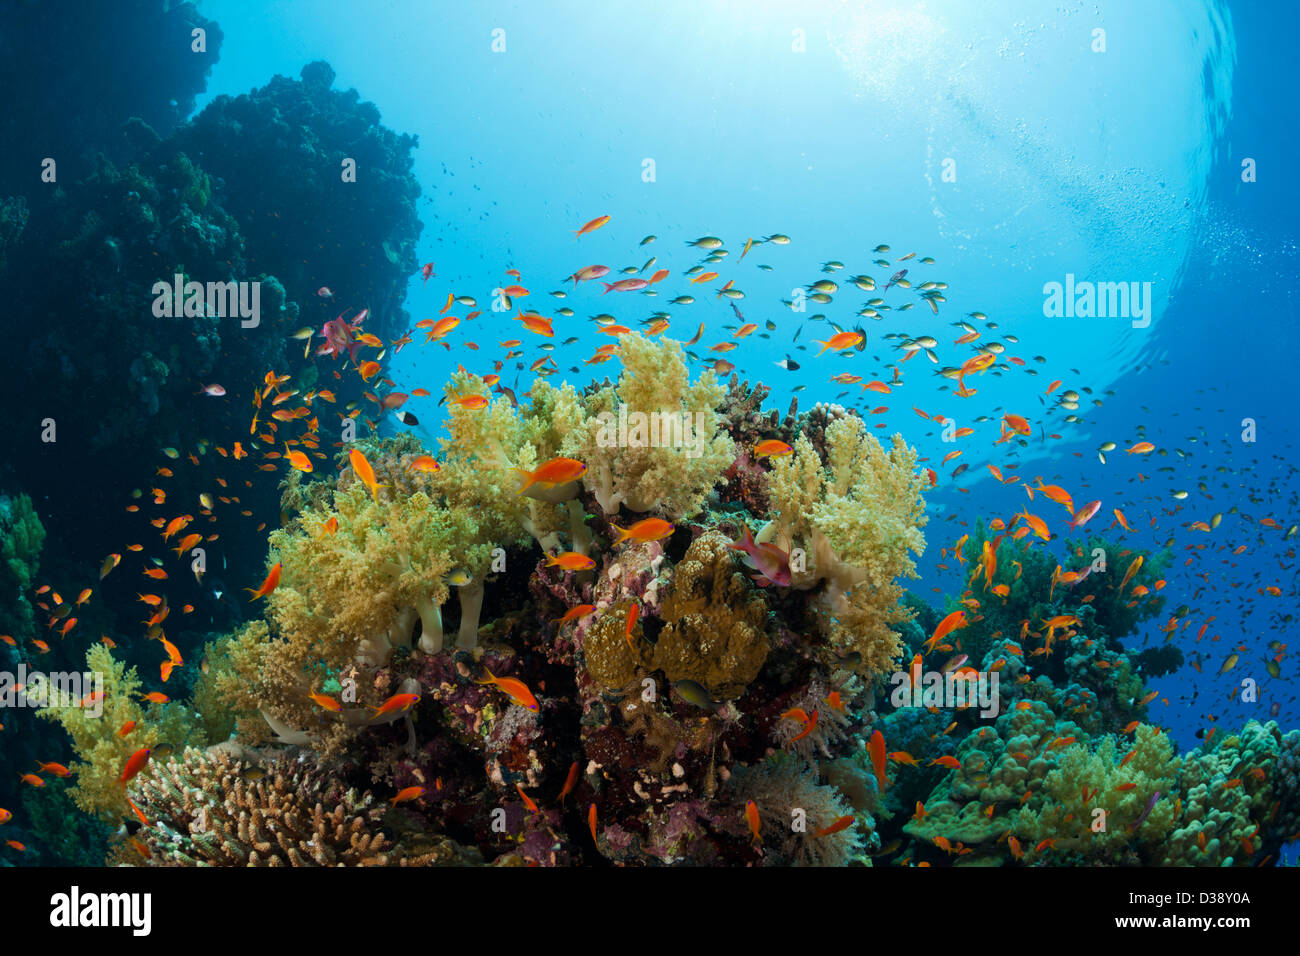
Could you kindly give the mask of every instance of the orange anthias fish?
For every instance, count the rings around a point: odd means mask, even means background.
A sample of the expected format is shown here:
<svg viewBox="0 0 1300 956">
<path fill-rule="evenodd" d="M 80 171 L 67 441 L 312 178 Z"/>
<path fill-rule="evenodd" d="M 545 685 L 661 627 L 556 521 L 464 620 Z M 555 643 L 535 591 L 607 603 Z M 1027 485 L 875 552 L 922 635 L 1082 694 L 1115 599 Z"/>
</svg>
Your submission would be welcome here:
<svg viewBox="0 0 1300 956">
<path fill-rule="evenodd" d="M 761 837 L 761 826 L 758 809 L 754 800 L 749 800 L 746 805 L 745 810 L 745 817 L 752 835 L 751 846 L 762 842 Z"/>
<path fill-rule="evenodd" d="M 278 585 L 280 580 L 282 568 L 281 563 L 277 562 L 270 570 L 266 578 L 260 587 L 256 590 L 244 588 L 252 593 L 252 598 L 250 598 L 250 602 L 266 596 L 273 592 Z"/>
<path fill-rule="evenodd" d="M 883 734 L 877 729 L 871 737 L 868 748 L 870 758 L 877 780 L 879 788 L 883 792 L 889 782 L 886 771 L 886 749 Z"/>
<path fill-rule="evenodd" d="M 595 610 L 595 605 L 587 604 L 580 604 L 568 610 L 563 617 L 556 619 L 556 623 L 563 625 L 569 622 L 585 616 Z"/>
<path fill-rule="evenodd" d="M 792 743 L 808 736 L 817 727 L 819 718 L 819 711 L 814 710 L 813 714 L 807 718 L 804 728 L 800 733 L 791 738 L 788 742 Z"/>
<path fill-rule="evenodd" d="M 641 543 L 647 543 L 664 539 L 672 535 L 675 529 L 673 524 L 663 519 L 652 517 L 644 519 L 625 529 L 611 523 L 611 527 L 619 534 L 613 545 L 618 546 L 629 540 Z"/>
<path fill-rule="evenodd" d="M 861 333 L 853 332 L 840 332 L 825 341 L 814 339 L 815 343 L 823 346 L 818 356 L 829 350 L 841 351 L 854 347 L 863 341 L 864 337 Z"/>
<path fill-rule="evenodd" d="M 328 711 L 337 713 L 341 711 L 341 705 L 339 701 L 330 696 L 313 692 L 309 692 L 307 696 L 318 705 Z"/>
<path fill-rule="evenodd" d="M 1040 477 L 1036 489 L 1045 495 L 1051 500 L 1063 506 L 1073 514 L 1074 510 L 1072 498 L 1065 490 L 1055 485 L 1044 485 Z"/>
<path fill-rule="evenodd" d="M 587 570 L 595 567 L 595 561 L 589 557 L 576 552 L 564 552 L 556 555 L 548 556 L 545 567 L 558 566 L 567 571 L 574 571 Z"/>
<path fill-rule="evenodd" d="M 527 709 L 535 712 L 539 709 L 537 700 L 527 686 L 522 681 L 512 678 L 500 678 L 495 675 L 485 666 L 488 676 L 488 680 L 474 682 L 481 685 L 494 684 L 501 690 L 515 703 Z"/>
<path fill-rule="evenodd" d="M 1126 571 L 1119 587 L 1119 592 L 1122 593 L 1124 589 L 1130 581 L 1140 569 L 1143 563 L 1143 555 L 1138 555 L 1133 560 Z"/>
<path fill-rule="evenodd" d="M 588 817 L 588 824 L 590 832 L 592 836 L 593 842 L 598 842 L 597 833 L 597 809 L 595 803 L 592 803 L 589 808 Z"/>
<path fill-rule="evenodd" d="M 931 638 L 925 643 L 926 653 L 930 652 L 952 631 L 965 627 L 968 622 L 962 609 L 950 613 L 940 622 Z"/>
<path fill-rule="evenodd" d="M 602 215 L 584 224 L 575 234 L 576 238 L 600 228 L 609 222 L 611 217 L 608 215 Z"/>
<path fill-rule="evenodd" d="M 349 453 L 349 460 L 354 472 L 362 481 L 370 491 L 373 499 L 377 504 L 377 488 L 386 486 L 376 483 L 375 475 L 372 467 L 365 455 L 359 449 L 351 449 Z"/>
<path fill-rule="evenodd" d="M 149 759 L 151 752 L 150 748 L 142 748 L 134 753 L 127 761 L 122 772 L 117 781 L 123 787 L 141 771 Z"/>
<path fill-rule="evenodd" d="M 408 710 L 420 701 L 420 695 L 412 692 L 407 694 L 397 694 L 390 697 L 374 710 L 371 720 L 376 719 L 386 714 Z"/>
<path fill-rule="evenodd" d="M 640 617 L 640 606 L 638 601 L 634 599 L 631 603 L 627 613 L 625 631 L 625 636 L 630 647 L 635 647 L 631 636 Z"/>
<path fill-rule="evenodd" d="M 400 803 L 416 800 L 426 792 L 426 788 L 422 786 L 414 785 L 405 788 L 398 792 L 390 801 L 391 805 L 395 806 Z"/>
<path fill-rule="evenodd" d="M 534 484 L 550 488 L 576 480 L 586 472 L 587 466 L 582 462 L 575 459 L 561 457 L 550 460 L 532 472 L 521 469 L 514 470 L 527 480 L 519 490 L 521 494 Z"/>
<path fill-rule="evenodd" d="M 580 777 L 579 767 L 580 767 L 579 761 L 574 761 L 569 770 L 563 787 L 559 796 L 562 807 L 567 796 L 573 791 Z"/>
<path fill-rule="evenodd" d="M 1074 514 L 1072 519 L 1069 524 L 1070 528 L 1074 529 L 1088 522 L 1099 511 L 1102 501 L 1099 499 L 1088 503 L 1079 508 Z"/>
<path fill-rule="evenodd" d="M 60 778 L 64 778 L 70 775 L 71 771 L 65 765 L 55 762 L 46 763 L 36 760 L 41 773 L 49 773 Z"/>
<path fill-rule="evenodd" d="M 539 809 L 536 803 L 524 790 L 520 783 L 516 783 L 516 788 L 527 809 L 532 813 L 538 813 Z"/>
<path fill-rule="evenodd" d="M 827 826 L 818 830 L 813 833 L 813 837 L 824 837 L 845 830 L 854 823 L 855 817 L 851 814 L 847 814 L 838 818 L 833 822 Z"/>
<path fill-rule="evenodd" d="M 789 455 L 793 453 L 793 448 L 785 442 L 774 439 L 770 439 L 759 442 L 754 449 L 756 457 L 779 457 Z"/>
<path fill-rule="evenodd" d="M 293 450 L 286 450 L 286 458 L 292 467 L 300 471 L 308 473 L 313 472 L 313 464 L 304 452 Z"/>
</svg>

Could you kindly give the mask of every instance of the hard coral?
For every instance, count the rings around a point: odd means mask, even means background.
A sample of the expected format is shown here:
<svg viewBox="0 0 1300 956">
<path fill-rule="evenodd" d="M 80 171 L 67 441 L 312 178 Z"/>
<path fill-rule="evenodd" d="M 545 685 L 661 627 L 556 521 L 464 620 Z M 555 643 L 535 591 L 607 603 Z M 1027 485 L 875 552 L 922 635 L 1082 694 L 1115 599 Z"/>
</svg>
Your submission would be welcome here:
<svg viewBox="0 0 1300 956">
<path fill-rule="evenodd" d="M 465 861 L 462 851 L 450 844 L 414 856 L 394 846 L 379 826 L 383 811 L 368 792 L 359 794 L 306 758 L 276 758 L 263 761 L 245 760 L 217 747 L 207 751 L 190 748 L 161 765 L 151 765 L 130 784 L 130 795 L 153 824 L 139 832 L 149 857 L 143 858 L 124 848 L 119 860 L 158 866 L 370 866 L 452 864 Z"/>
<path fill-rule="evenodd" d="M 664 626 L 654 647 L 653 667 L 664 671 L 670 681 L 689 679 L 703 685 L 717 701 L 740 697 L 759 672 L 768 654 L 767 624 L 768 606 L 761 592 L 750 582 L 729 547 L 731 540 L 717 531 L 708 531 L 695 540 L 676 567 L 662 603 Z"/>
</svg>

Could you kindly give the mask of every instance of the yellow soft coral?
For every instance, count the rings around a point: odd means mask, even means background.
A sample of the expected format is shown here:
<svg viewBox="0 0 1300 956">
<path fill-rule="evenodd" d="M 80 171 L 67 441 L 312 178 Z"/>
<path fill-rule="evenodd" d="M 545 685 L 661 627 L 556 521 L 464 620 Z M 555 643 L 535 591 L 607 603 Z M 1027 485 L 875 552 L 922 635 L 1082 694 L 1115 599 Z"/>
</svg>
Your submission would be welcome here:
<svg viewBox="0 0 1300 956">
<path fill-rule="evenodd" d="M 106 644 L 94 644 L 87 650 L 86 671 L 102 677 L 102 706 L 54 706 L 46 681 L 32 681 L 27 690 L 29 698 L 43 704 L 38 716 L 59 722 L 69 734 L 78 759 L 69 766 L 77 781 L 69 792 L 78 808 L 109 823 L 129 812 L 119 778 L 129 757 L 142 748 L 154 748 L 164 743 L 174 747 L 201 746 L 206 742 L 200 729 L 191 726 L 188 708 L 180 703 L 150 704 L 146 710 L 139 703 L 140 680 L 136 671 L 115 660 Z M 124 737 L 119 732 L 129 724 L 135 724 Z"/>
<path fill-rule="evenodd" d="M 887 452 L 857 416 L 849 416 L 833 421 L 825 431 L 829 460 L 824 464 L 810 441 L 803 435 L 795 442 L 795 454 L 776 460 L 767 484 L 775 518 L 757 536 L 758 543 L 772 543 L 791 554 L 792 585 L 807 590 L 826 582 L 822 602 L 827 633 L 836 646 L 862 654 L 864 668 L 877 673 L 889 666 L 901 646 L 890 626 L 909 617 L 899 604 L 903 591 L 896 578 L 917 576 L 910 553 L 922 554 L 925 544 L 921 529 L 925 523 L 921 480 L 915 471 L 916 455 L 897 434 Z"/>
<path fill-rule="evenodd" d="M 636 512 L 657 511 L 677 520 L 697 513 L 735 454 L 734 444 L 721 428 L 717 409 L 726 394 L 712 372 L 706 372 L 692 385 L 680 344 L 672 340 L 656 342 L 634 332 L 621 337 L 619 354 L 625 369 L 616 386 L 600 389 L 585 400 L 586 415 L 581 428 L 566 433 L 561 454 L 583 461 L 588 467 L 582 481 L 606 515 L 613 516 L 622 505 Z"/>
<path fill-rule="evenodd" d="M 579 489 L 577 481 L 551 488 L 535 485 L 521 495 L 522 471 L 529 471 L 562 454 L 561 447 L 570 433 L 580 430 L 586 417 L 580 398 L 568 384 L 557 389 L 540 380 L 532 389 L 532 404 L 516 408 L 504 397 L 479 410 L 451 404 L 446 425 L 451 438 L 440 440 L 444 466 L 435 479 L 459 507 L 489 506 L 522 527 L 546 551 L 572 550 L 585 554 L 591 541 L 581 506 L 575 499 Z M 447 388 L 448 395 L 482 394 L 486 389 L 479 378 L 467 373 L 456 373 Z M 561 532 L 568 532 L 569 545 L 561 546 Z"/>
</svg>

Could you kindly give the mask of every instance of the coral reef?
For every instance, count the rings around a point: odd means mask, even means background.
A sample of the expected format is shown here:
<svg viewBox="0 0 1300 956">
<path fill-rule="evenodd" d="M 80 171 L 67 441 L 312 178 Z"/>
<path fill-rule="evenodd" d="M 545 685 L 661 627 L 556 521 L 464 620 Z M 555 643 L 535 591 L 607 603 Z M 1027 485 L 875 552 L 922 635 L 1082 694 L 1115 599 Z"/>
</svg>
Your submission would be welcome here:
<svg viewBox="0 0 1300 956">
<path fill-rule="evenodd" d="M 0 493 L 0 633 L 8 634 L 20 643 L 36 635 L 34 610 L 28 595 L 32 591 L 45 539 L 45 530 L 27 495 L 12 496 Z"/>
<path fill-rule="evenodd" d="M 155 763 L 130 784 L 130 794 L 150 823 L 136 843 L 125 844 L 118 850 L 118 861 L 159 866 L 402 866 L 457 865 L 480 862 L 480 857 L 448 840 L 429 841 L 412 853 L 395 846 L 380 827 L 384 809 L 368 794 L 341 787 L 333 776 L 306 760 L 286 757 L 247 759 L 249 752 L 217 748 L 205 751 L 190 748 L 161 765 Z"/>
<path fill-rule="evenodd" d="M 926 545 L 920 529 L 926 524 L 920 479 L 915 472 L 916 456 L 897 434 L 888 453 L 857 417 L 845 416 L 827 425 L 825 461 L 803 434 L 796 442 L 794 455 L 777 460 L 768 479 L 774 517 L 755 539 L 760 543 L 772 543 L 791 555 L 793 586 L 807 591 L 824 583 L 819 599 L 820 623 L 835 647 L 860 654 L 864 671 L 877 674 L 889 669 L 902 650 L 894 626 L 908 619 L 909 614 L 900 604 L 903 592 L 896 578 L 916 576 L 909 552 L 920 554 Z M 795 561 L 795 547 L 806 560 Z"/>
<path fill-rule="evenodd" d="M 174 748 L 203 743 L 202 731 L 193 725 L 189 707 L 182 702 L 152 703 L 143 708 L 139 703 L 141 682 L 135 668 L 118 661 L 104 644 L 92 644 L 86 655 L 86 672 L 102 675 L 102 700 L 95 707 L 84 700 L 67 702 L 59 692 L 60 688 L 47 678 L 29 685 L 25 694 L 40 707 L 39 716 L 59 723 L 68 733 L 78 760 L 69 766 L 77 781 L 69 792 L 76 806 L 108 823 L 128 813 L 123 789 L 118 782 L 131 755 L 140 750 L 164 744 Z"/>
<path fill-rule="evenodd" d="M 675 568 L 670 585 L 663 597 L 661 615 L 664 625 L 653 648 L 653 668 L 663 671 L 670 681 L 691 680 L 703 686 L 715 700 L 737 699 L 757 676 L 767 657 L 768 641 L 765 632 L 768 615 L 767 604 L 758 589 L 749 582 L 729 548 L 731 541 L 713 530 L 696 538 Z"/>
</svg>

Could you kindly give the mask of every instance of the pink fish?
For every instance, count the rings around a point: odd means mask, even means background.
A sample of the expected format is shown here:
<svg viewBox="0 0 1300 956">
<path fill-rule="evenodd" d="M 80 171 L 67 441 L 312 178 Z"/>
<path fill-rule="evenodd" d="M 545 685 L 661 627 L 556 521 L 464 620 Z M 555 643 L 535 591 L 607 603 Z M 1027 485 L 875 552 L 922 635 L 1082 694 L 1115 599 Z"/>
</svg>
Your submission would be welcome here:
<svg viewBox="0 0 1300 956">
<path fill-rule="evenodd" d="M 888 291 L 891 286 L 906 277 L 908 270 L 906 269 L 902 269 L 894 274 L 884 288 L 881 294 Z"/>
<path fill-rule="evenodd" d="M 424 264 L 421 268 L 421 273 L 424 283 L 427 283 L 428 279 L 434 275 L 433 269 L 435 265 L 431 262 Z"/>
<path fill-rule="evenodd" d="M 616 281 L 614 284 L 605 283 L 605 292 L 601 294 L 606 294 L 610 291 L 635 291 L 643 289 L 649 285 L 648 280 L 637 278 L 631 278 Z"/>
<path fill-rule="evenodd" d="M 740 551 L 747 555 L 746 564 L 761 573 L 753 578 L 760 587 L 772 584 L 788 587 L 791 583 L 791 573 L 788 554 L 770 543 L 756 544 L 748 527 L 743 525 L 743 537 L 740 541 L 729 545 L 730 549 Z"/>
<path fill-rule="evenodd" d="M 1101 506 L 1101 500 L 1095 500 L 1084 505 L 1075 512 L 1072 520 L 1070 521 L 1069 526 L 1072 530 L 1086 523 L 1097 513 Z"/>
<path fill-rule="evenodd" d="M 320 297 L 326 299 L 330 299 L 334 297 L 334 292 L 327 287 L 323 286 L 315 293 Z"/>
<path fill-rule="evenodd" d="M 327 342 L 316 350 L 318 355 L 341 355 L 346 351 L 350 360 L 355 363 L 355 355 L 359 344 L 352 335 L 357 331 L 367 315 L 369 310 L 362 310 L 351 324 L 344 320 L 342 312 L 336 319 L 324 323 L 320 334 Z"/>
<path fill-rule="evenodd" d="M 575 286 L 581 281 L 587 281 L 600 278 L 608 274 L 610 270 L 609 267 L 602 265 L 592 265 L 584 267 L 565 279 L 564 281 L 572 280 Z"/>
<path fill-rule="evenodd" d="M 210 396 L 219 397 L 226 395 L 226 390 L 221 384 L 214 384 L 202 386 L 201 391 L 202 393 Z"/>
</svg>

